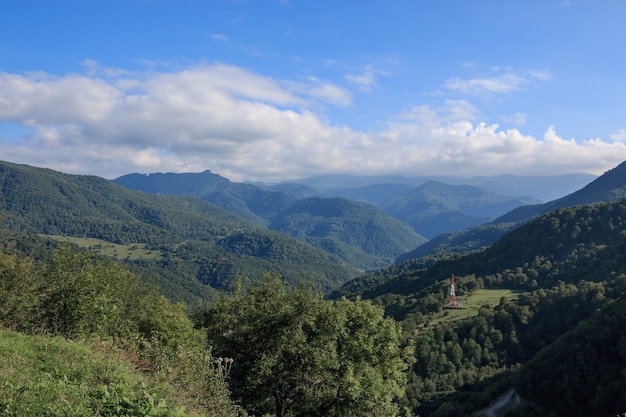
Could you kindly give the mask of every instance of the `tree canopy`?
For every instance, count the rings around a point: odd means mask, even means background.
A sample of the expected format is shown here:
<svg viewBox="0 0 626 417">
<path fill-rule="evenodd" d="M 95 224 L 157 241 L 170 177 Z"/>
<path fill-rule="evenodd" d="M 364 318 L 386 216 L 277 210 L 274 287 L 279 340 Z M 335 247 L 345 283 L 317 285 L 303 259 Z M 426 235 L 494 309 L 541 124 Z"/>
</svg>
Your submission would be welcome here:
<svg viewBox="0 0 626 417">
<path fill-rule="evenodd" d="M 400 343 L 400 329 L 394 321 L 385 317 L 382 309 L 364 301 L 328 301 L 310 290 L 286 288 L 276 275 L 267 275 L 264 280 L 249 287 L 245 293 L 236 291 L 234 295 L 217 301 L 203 316 L 214 355 L 235 359 L 229 374 L 232 393 L 255 415 L 273 413 L 278 417 L 287 415 L 302 416 L 319 415 L 336 416 L 396 416 L 399 410 L 394 400 L 403 395 L 406 379 L 405 371 L 411 363 L 412 346 L 402 347 Z"/>
</svg>

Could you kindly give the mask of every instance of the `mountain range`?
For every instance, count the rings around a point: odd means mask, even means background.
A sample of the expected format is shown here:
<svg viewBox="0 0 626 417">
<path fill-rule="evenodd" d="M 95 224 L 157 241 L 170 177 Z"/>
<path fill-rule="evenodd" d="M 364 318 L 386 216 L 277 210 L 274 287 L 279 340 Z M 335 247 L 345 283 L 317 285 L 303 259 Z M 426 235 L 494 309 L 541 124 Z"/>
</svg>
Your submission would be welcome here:
<svg viewBox="0 0 626 417">
<path fill-rule="evenodd" d="M 504 214 L 489 222 L 478 226 L 439 235 L 412 251 L 405 254 L 398 258 L 398 262 L 438 253 L 461 253 L 488 247 L 507 233 L 534 218 L 542 214 L 561 208 L 607 201 L 618 201 L 626 197 L 626 161 L 608 171 L 579 190 L 558 199 L 541 204 L 524 205 L 516 208 Z"/>
<path fill-rule="evenodd" d="M 595 177 L 586 175 L 578 175 L 547 177 L 477 177 L 467 180 L 443 177 L 417 177 L 409 178 L 393 176 L 373 177 L 330 176 L 305 179 L 300 182 L 285 182 L 272 185 L 237 183 L 209 171 L 198 173 L 177 174 L 173 173 L 129 174 L 112 181 L 129 189 L 164 195 L 189 195 L 222 207 L 262 226 L 294 236 L 319 248 L 341 256 L 363 270 L 387 266 L 391 255 L 400 256 L 443 233 L 461 230 L 486 223 L 516 207 L 539 203 L 539 199 L 528 196 L 512 196 L 515 192 L 532 191 L 545 195 L 548 187 L 541 188 L 538 184 L 559 184 L 564 190 Z M 342 226 L 344 232 L 337 234 L 337 224 L 347 221 L 331 214 L 336 212 L 337 198 L 344 199 L 342 206 L 354 205 L 354 213 L 361 212 L 366 217 L 375 213 L 376 222 L 370 224 L 372 232 L 381 225 L 401 241 L 395 244 L 385 243 L 383 250 L 365 248 L 359 242 L 364 238 L 345 235 L 347 230 L 355 230 L 355 234 L 366 231 L 360 228 Z M 326 204 L 325 215 L 315 218 L 316 228 L 305 227 L 295 232 L 292 227 L 283 228 L 297 216 L 311 218 L 310 214 L 293 212 L 296 207 L 309 207 L 312 203 L 299 203 L 312 198 L 318 212 Z M 411 226 L 415 234 L 411 234 L 390 218 L 398 220 Z M 501 190 L 500 194 L 467 182 Z M 367 209 L 359 202 L 374 206 Z M 387 214 L 387 219 L 375 209 Z M 320 235 L 324 229 L 328 235 Z"/>
<path fill-rule="evenodd" d="M 306 197 L 301 199 L 284 191 L 276 191 L 253 185 L 233 182 L 209 171 L 195 174 L 156 173 L 147 175 L 141 174 L 131 174 L 112 180 L 117 184 L 133 190 L 164 195 L 187 195 L 220 207 L 238 215 L 262 227 L 294 237 L 315 247 L 340 257 L 346 262 L 362 270 L 367 270 L 387 266 L 402 254 L 425 242 L 424 238 L 404 223 L 384 213 L 381 209 L 365 203 L 339 198 Z"/>
</svg>

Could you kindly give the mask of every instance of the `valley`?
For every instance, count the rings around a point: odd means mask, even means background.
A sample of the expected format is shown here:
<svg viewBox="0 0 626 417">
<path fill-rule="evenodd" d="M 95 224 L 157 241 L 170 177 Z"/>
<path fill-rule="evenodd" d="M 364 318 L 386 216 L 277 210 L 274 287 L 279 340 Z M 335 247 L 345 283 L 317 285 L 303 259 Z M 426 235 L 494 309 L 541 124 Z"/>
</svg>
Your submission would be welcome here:
<svg viewBox="0 0 626 417">
<path fill-rule="evenodd" d="M 202 187 L 196 175 L 184 176 L 196 190 L 214 189 L 213 180 L 222 187 L 220 193 L 171 195 L 132 190 L 100 178 L 71 175 L 3 162 L 0 166 L 1 206 L 0 291 L 3 295 L 0 322 L 3 327 L 26 334 L 44 332 L 60 336 L 125 340 L 121 355 L 134 355 L 157 377 L 168 379 L 157 367 L 186 366 L 178 349 L 204 345 L 217 331 L 236 317 L 253 334 L 241 333 L 243 344 L 259 339 L 247 354 L 269 345 L 289 356 L 295 328 L 302 326 L 302 346 L 329 346 L 316 328 L 342 333 L 335 320 L 347 314 L 365 314 L 388 330 L 397 371 L 386 376 L 397 387 L 395 399 L 385 397 L 385 406 L 423 416 L 472 415 L 514 388 L 523 400 L 511 416 L 550 415 L 613 416 L 626 410 L 626 379 L 613 371 L 626 365 L 624 295 L 626 288 L 626 162 L 574 192 L 555 201 L 516 208 L 486 224 L 455 231 L 456 242 L 446 232 L 428 241 L 405 223 L 372 205 L 339 197 L 300 196 L 239 185 L 203 172 L 200 176 L 209 182 Z M 264 404 L 260 385 L 257 392 L 246 392 L 230 391 L 238 400 L 223 409 L 225 416 L 240 405 L 252 413 Z M 548 401 L 555 395 L 568 396 L 595 384 L 604 388 L 582 396 L 587 400 L 573 408 Z M 369 329 L 363 335 L 353 330 L 331 355 L 341 354 L 343 343 L 359 340 L 352 349 L 370 349 Z M 596 366 L 577 372 L 579 362 L 566 359 L 585 351 L 585 361 Z M 179 175 L 153 177 L 152 187 L 166 177 L 174 189 L 181 189 Z M 534 377 L 545 372 L 552 385 L 537 390 Z M 450 278 L 454 274 L 457 306 L 449 308 Z M 313 364 L 318 358 L 297 356 L 292 360 L 305 361 L 318 373 L 326 368 Z M 16 402 L 19 389 L 0 399 L 0 406 Z M 555 374 L 570 375 L 566 386 L 551 381 Z M 217 379 L 212 389 L 223 394 L 229 390 Z M 224 352 L 238 348 L 226 339 L 220 342 Z M 231 376 L 242 384 L 248 375 L 234 372 Z M 333 396 L 320 400 L 342 407 Z M 290 378 L 288 368 L 272 377 Z M 162 365 L 152 349 L 163 349 Z M 291 323 L 297 310 L 304 322 Z M 254 361 L 246 363 L 250 372 L 257 372 Z M 448 241 L 445 249 L 431 244 Z M 47 320 L 31 321 L 41 313 Z M 301 374 L 292 383 L 307 381 Z M 64 296 L 77 297 L 67 305 Z M 293 393 L 284 392 L 287 404 Z M 302 389 L 316 391 L 305 383 Z M 59 312 L 62 305 L 70 314 Z"/>
</svg>

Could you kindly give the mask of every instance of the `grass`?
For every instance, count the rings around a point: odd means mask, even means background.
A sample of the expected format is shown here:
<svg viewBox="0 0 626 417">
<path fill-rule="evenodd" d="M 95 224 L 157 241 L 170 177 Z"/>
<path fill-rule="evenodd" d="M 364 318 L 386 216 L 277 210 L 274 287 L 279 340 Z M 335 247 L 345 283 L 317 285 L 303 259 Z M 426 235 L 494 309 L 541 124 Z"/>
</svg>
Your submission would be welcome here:
<svg viewBox="0 0 626 417">
<path fill-rule="evenodd" d="M 447 307 L 441 312 L 434 315 L 431 324 L 442 322 L 459 320 L 477 315 L 481 306 L 488 305 L 492 307 L 498 304 L 503 296 L 514 301 L 522 291 L 506 289 L 481 289 L 476 291 L 470 296 L 458 296 L 456 300 L 460 303 L 460 307 Z"/>
<path fill-rule="evenodd" d="M 84 238 L 56 235 L 41 235 L 49 238 L 64 242 L 71 243 L 100 255 L 120 260 L 158 259 L 163 258 L 163 252 L 148 249 L 145 244 L 138 243 L 126 244 L 117 244 L 94 238 Z"/>
<path fill-rule="evenodd" d="M 119 352 L 114 349 L 106 350 L 86 343 L 70 341 L 56 337 L 31 336 L 0 329 L 0 417 L 59 416 L 188 416 L 183 408 L 171 400 L 167 385 L 158 384 L 136 370 L 131 364 L 120 359 Z"/>
</svg>

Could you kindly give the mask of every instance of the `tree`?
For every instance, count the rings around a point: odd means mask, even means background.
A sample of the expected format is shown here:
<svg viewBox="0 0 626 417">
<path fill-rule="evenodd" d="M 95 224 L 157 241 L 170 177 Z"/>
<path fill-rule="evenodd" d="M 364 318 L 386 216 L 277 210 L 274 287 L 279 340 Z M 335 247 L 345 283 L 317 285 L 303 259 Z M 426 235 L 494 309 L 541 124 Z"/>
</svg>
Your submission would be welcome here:
<svg viewBox="0 0 626 417">
<path fill-rule="evenodd" d="M 0 326 L 20 330 L 27 330 L 33 328 L 38 323 L 40 316 L 39 301 L 40 277 L 31 260 L 26 258 L 0 253 Z"/>
<path fill-rule="evenodd" d="M 214 355 L 235 359 L 229 376 L 231 389 L 251 414 L 260 415 L 273 412 L 277 417 L 321 415 L 362 416 L 394 416 L 399 411 L 393 401 L 403 395 L 406 379 L 406 371 L 411 363 L 412 346 L 400 347 L 400 327 L 393 319 L 385 318 L 382 309 L 364 301 L 351 302 L 347 300 L 325 301 L 317 294 L 305 289 L 287 290 L 276 276 L 266 276 L 264 280 L 254 284 L 244 293 L 238 291 L 231 297 L 218 300 L 203 316 Z"/>
</svg>

